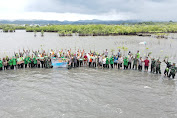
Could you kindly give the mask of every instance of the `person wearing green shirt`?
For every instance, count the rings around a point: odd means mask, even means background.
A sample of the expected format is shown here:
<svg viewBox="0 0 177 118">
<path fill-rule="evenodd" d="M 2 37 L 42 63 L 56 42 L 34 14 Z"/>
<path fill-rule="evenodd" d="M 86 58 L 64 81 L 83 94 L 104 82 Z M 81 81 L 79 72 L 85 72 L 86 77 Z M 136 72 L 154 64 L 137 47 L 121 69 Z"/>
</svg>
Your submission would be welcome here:
<svg viewBox="0 0 177 118">
<path fill-rule="evenodd" d="M 106 68 L 109 68 L 109 59 L 106 55 Z"/>
<path fill-rule="evenodd" d="M 154 73 L 155 71 L 156 60 L 153 58 L 152 57 L 151 64 L 151 73 Z"/>
<path fill-rule="evenodd" d="M 24 59 L 25 68 L 27 68 L 28 60 L 28 58 L 26 56 Z"/>
<path fill-rule="evenodd" d="M 33 58 L 34 67 L 37 67 L 37 61 L 35 55 Z"/>
<path fill-rule="evenodd" d="M 31 66 L 31 59 L 28 55 L 27 60 L 29 65 L 29 69 Z"/>
<path fill-rule="evenodd" d="M 160 70 L 161 61 L 160 63 L 159 59 L 157 59 L 156 64 L 156 74 L 159 74 L 157 73 L 161 74 L 161 68 Z"/>
<path fill-rule="evenodd" d="M 176 69 L 175 64 L 174 62 L 173 64 L 170 68 L 170 73 L 168 77 L 170 78 L 172 75 L 173 80 L 175 77 L 175 75 L 177 71 L 177 67 Z"/>
<path fill-rule="evenodd" d="M 124 59 L 124 69 L 128 69 L 128 58 L 126 56 Z"/>
<path fill-rule="evenodd" d="M 14 57 L 13 56 L 12 61 L 13 69 L 16 67 L 17 63 L 17 59 Z"/>
<path fill-rule="evenodd" d="M 137 55 L 135 55 L 135 58 L 133 60 L 133 69 L 137 70 L 137 61 L 138 63 Z"/>
<path fill-rule="evenodd" d="M 140 57 L 140 53 L 138 49 L 136 56 L 137 56 L 137 59 L 141 58 Z"/>
<path fill-rule="evenodd" d="M 12 68 L 13 70 L 13 64 L 12 66 L 13 62 L 12 58 L 8 60 L 10 61 L 8 62 L 11 70 Z"/>
<path fill-rule="evenodd" d="M 110 63 L 112 69 L 113 67 L 114 61 L 114 57 L 112 55 L 110 58 Z"/>
<path fill-rule="evenodd" d="M 0 57 L 0 70 L 1 72 L 3 66 L 3 62 Z"/>
</svg>

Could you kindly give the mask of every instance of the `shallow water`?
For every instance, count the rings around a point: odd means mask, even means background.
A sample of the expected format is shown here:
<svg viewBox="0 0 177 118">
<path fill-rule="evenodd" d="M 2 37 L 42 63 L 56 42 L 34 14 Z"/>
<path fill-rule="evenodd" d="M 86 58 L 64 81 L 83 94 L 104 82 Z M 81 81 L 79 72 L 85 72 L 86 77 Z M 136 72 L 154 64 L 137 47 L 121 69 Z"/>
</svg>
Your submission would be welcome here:
<svg viewBox="0 0 177 118">
<path fill-rule="evenodd" d="M 113 118 L 120 117 L 125 118 L 129 117 L 138 118 L 173 118 L 177 117 L 177 86 L 176 88 L 177 82 L 175 77 L 175 80 L 170 80 L 162 75 L 158 75 L 144 72 L 139 72 L 134 70 L 100 69 L 96 69 L 84 67 L 69 70 L 65 69 L 24 69 L 4 71 L 0 72 L 0 118 L 41 118 L 45 117 L 50 118 Z M 146 47 L 138 44 L 140 41 L 146 41 L 150 51 L 152 51 L 154 57 L 161 57 L 161 61 L 166 54 L 171 55 L 170 61 L 177 61 L 175 56 L 177 47 L 176 48 L 177 40 L 158 39 L 146 37 L 127 36 L 91 37 L 58 37 L 56 33 L 45 33 L 44 37 L 36 36 L 35 38 L 33 33 L 26 33 L 22 31 L 21 32 L 11 33 L 0 33 L 0 46 L 1 56 L 5 55 L 3 51 L 6 51 L 6 54 L 12 54 L 13 50 L 17 50 L 20 48 L 27 47 L 31 49 L 40 49 L 41 43 L 46 51 L 51 48 L 57 48 L 59 49 L 67 47 L 75 48 L 74 44 L 78 48 L 83 46 L 88 51 L 93 48 L 98 51 L 102 51 L 107 47 L 110 51 L 113 47 L 116 51 L 118 47 L 124 45 L 134 52 L 139 49 L 140 49 L 142 55 L 146 53 L 141 51 Z M 163 62 L 162 67 L 162 72 L 165 65 Z"/>
</svg>

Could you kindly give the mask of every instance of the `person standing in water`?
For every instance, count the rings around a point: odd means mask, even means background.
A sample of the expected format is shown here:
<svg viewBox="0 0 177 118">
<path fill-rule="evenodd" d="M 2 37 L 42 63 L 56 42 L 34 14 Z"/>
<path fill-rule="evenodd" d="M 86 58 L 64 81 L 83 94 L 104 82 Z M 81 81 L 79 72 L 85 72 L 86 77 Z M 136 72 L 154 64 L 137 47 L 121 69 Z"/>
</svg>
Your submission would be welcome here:
<svg viewBox="0 0 177 118">
<path fill-rule="evenodd" d="M 166 63 L 166 67 L 164 73 L 164 75 L 168 77 L 169 72 L 169 68 L 172 66 L 171 63 L 171 61 L 170 63 L 167 59 L 167 62 L 164 58 L 164 62 Z"/>
<path fill-rule="evenodd" d="M 132 63 L 132 55 L 130 53 L 128 56 L 128 68 L 131 69 Z"/>
<path fill-rule="evenodd" d="M 155 73 L 156 60 L 153 58 L 151 60 L 151 73 Z"/>
<path fill-rule="evenodd" d="M 142 66 L 143 60 L 141 56 L 139 60 L 138 58 L 138 70 L 141 71 L 142 71 Z"/>
<path fill-rule="evenodd" d="M 128 58 L 126 56 L 124 59 L 124 70 L 127 69 L 128 69 Z"/>
<path fill-rule="evenodd" d="M 112 69 L 113 67 L 114 61 L 114 57 L 112 55 L 110 58 L 110 63 Z"/>
<path fill-rule="evenodd" d="M 8 68 L 7 63 L 8 63 L 6 59 L 4 57 L 3 60 L 3 64 L 4 70 L 7 70 Z"/>
<path fill-rule="evenodd" d="M 137 56 L 137 59 L 141 58 L 140 57 L 140 53 L 138 49 L 136 56 Z"/>
<path fill-rule="evenodd" d="M 3 62 L 0 57 L 0 72 L 3 68 Z"/>
<path fill-rule="evenodd" d="M 90 53 L 89 60 L 89 67 L 91 67 L 92 61 L 92 57 Z"/>
<path fill-rule="evenodd" d="M 137 55 L 135 55 L 135 58 L 133 60 L 133 69 L 137 70 L 137 66 L 138 62 Z"/>
<path fill-rule="evenodd" d="M 26 56 L 24 59 L 25 68 L 27 68 L 28 62 L 28 58 Z"/>
<path fill-rule="evenodd" d="M 109 59 L 106 55 L 106 68 L 109 68 Z"/>
<path fill-rule="evenodd" d="M 161 74 L 161 71 L 160 67 L 161 63 L 159 59 L 157 59 L 156 64 L 156 74 L 159 74 L 157 73 Z"/>
<path fill-rule="evenodd" d="M 172 75 L 173 80 L 175 77 L 175 75 L 177 71 L 177 67 L 175 67 L 175 63 L 173 63 L 173 64 L 170 68 L 170 73 L 168 77 L 170 78 Z"/>
<path fill-rule="evenodd" d="M 84 59 L 84 65 L 87 66 L 88 58 L 85 52 Z"/>
<path fill-rule="evenodd" d="M 99 61 L 98 65 L 100 66 L 97 66 L 102 68 L 103 60 L 103 59 L 102 55 L 99 56 Z"/>
<path fill-rule="evenodd" d="M 117 68 L 118 56 L 116 55 L 114 55 L 114 68 Z"/>
<path fill-rule="evenodd" d="M 118 58 L 118 69 L 122 69 L 123 57 L 120 55 Z"/>
<path fill-rule="evenodd" d="M 145 60 L 144 61 L 145 65 L 144 69 L 145 67 L 145 71 L 148 71 L 149 63 L 148 57 L 147 56 Z"/>
<path fill-rule="evenodd" d="M 107 58 L 103 57 L 103 68 L 106 68 L 106 59 Z"/>
<path fill-rule="evenodd" d="M 12 69 L 16 69 L 16 67 L 17 61 L 15 57 L 13 57 L 12 60 Z"/>
<path fill-rule="evenodd" d="M 94 54 L 92 58 L 93 67 L 96 67 L 96 58 Z"/>
</svg>

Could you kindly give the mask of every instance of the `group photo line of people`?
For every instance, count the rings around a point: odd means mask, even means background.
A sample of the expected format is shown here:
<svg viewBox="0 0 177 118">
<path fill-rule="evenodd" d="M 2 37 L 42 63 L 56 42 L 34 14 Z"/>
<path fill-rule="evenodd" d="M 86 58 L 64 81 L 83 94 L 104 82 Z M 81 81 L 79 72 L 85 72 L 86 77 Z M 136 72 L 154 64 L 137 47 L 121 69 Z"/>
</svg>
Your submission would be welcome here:
<svg viewBox="0 0 177 118">
<path fill-rule="evenodd" d="M 130 50 L 127 55 L 127 56 L 122 55 L 122 53 L 120 49 L 118 51 L 115 56 L 113 53 L 110 56 L 107 49 L 101 54 L 94 51 L 90 51 L 89 53 L 85 53 L 84 49 L 82 51 L 78 49 L 77 52 L 75 49 L 74 53 L 75 52 L 74 54 L 71 49 L 67 50 L 61 50 L 55 51 L 51 49 L 49 53 L 46 53 L 45 50 L 39 51 L 40 50 L 36 51 L 25 50 L 23 49 L 22 53 L 19 49 L 19 52 L 14 52 L 14 56 L 11 57 L 7 56 L 2 58 L 2 60 L 0 57 L 0 71 L 5 70 L 11 70 L 23 68 L 53 68 L 52 60 L 56 59 L 60 59 L 62 63 L 66 63 L 66 67 L 69 69 L 86 66 L 94 68 L 100 68 L 104 69 L 109 68 L 114 69 L 112 68 L 121 69 L 125 69 L 123 70 L 131 69 L 148 72 L 150 66 L 150 72 L 152 73 L 161 74 L 161 64 L 163 61 L 166 65 L 166 67 L 164 71 L 164 75 L 170 78 L 172 76 L 173 80 L 175 77 L 175 75 L 177 71 L 176 63 L 172 63 L 165 58 L 162 62 L 158 59 L 152 58 L 151 57 L 149 53 L 144 59 L 140 56 L 140 52 L 139 50 L 135 53 L 137 54 L 132 54 Z"/>
</svg>

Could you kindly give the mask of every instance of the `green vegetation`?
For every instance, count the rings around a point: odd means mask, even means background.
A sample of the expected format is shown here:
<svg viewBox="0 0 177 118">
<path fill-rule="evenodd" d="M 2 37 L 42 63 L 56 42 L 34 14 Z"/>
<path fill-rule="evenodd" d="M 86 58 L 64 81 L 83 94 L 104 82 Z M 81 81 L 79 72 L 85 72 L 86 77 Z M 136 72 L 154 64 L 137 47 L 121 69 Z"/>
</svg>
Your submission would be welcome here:
<svg viewBox="0 0 177 118">
<path fill-rule="evenodd" d="M 117 35 L 135 35 L 138 33 L 173 33 L 177 33 L 177 23 L 170 23 L 166 24 L 162 24 L 148 25 L 143 24 L 127 25 L 56 25 L 40 26 L 36 27 L 36 26 L 31 27 L 27 27 L 26 30 L 27 32 L 31 32 L 35 31 L 40 32 L 42 31 L 47 32 L 58 32 L 59 36 L 70 36 L 74 33 L 78 33 L 80 37 L 81 36 L 100 36 Z"/>
<path fill-rule="evenodd" d="M 0 29 L 2 29 L 4 33 L 5 32 L 15 32 L 15 30 L 20 29 L 26 29 L 26 26 L 16 25 L 0 25 Z"/>
<path fill-rule="evenodd" d="M 113 35 L 111 36 L 118 35 L 137 35 L 142 36 L 142 33 L 146 33 L 150 34 L 152 33 L 159 37 L 164 37 L 166 33 L 177 33 L 177 23 L 173 22 L 158 23 L 152 22 L 141 22 L 143 23 L 131 24 L 113 25 L 96 25 L 92 24 L 88 25 L 55 25 L 37 26 L 31 26 L 27 25 L 23 26 L 19 25 L 0 25 L 0 29 L 3 29 L 4 32 L 13 32 L 17 29 L 26 29 L 26 32 L 34 32 L 35 35 L 37 31 L 38 32 L 41 32 L 42 37 L 44 34 L 44 32 L 57 32 L 59 36 L 72 36 L 74 33 L 79 35 L 80 36 L 106 36 Z"/>
</svg>

